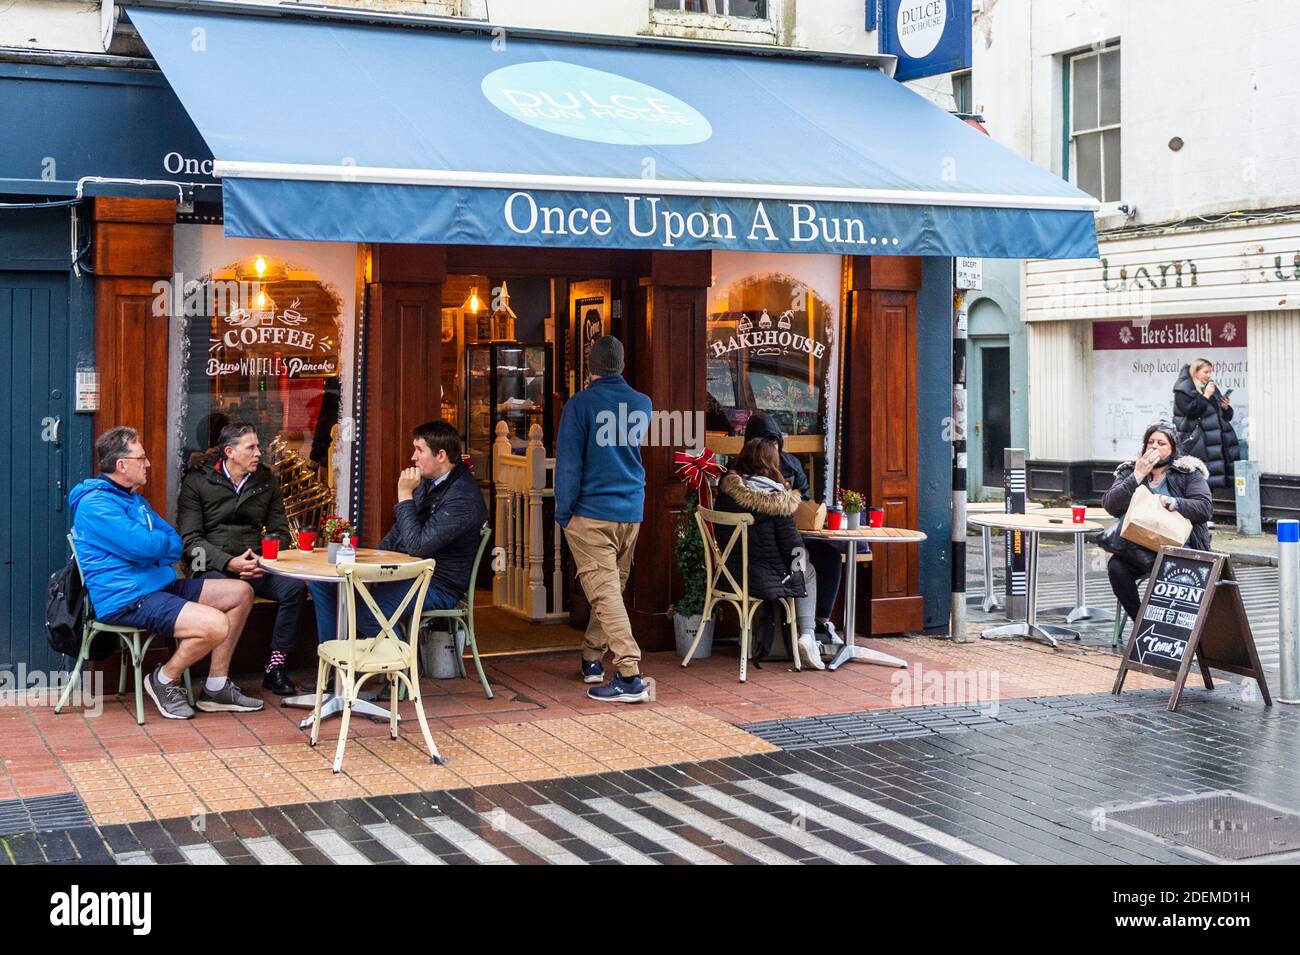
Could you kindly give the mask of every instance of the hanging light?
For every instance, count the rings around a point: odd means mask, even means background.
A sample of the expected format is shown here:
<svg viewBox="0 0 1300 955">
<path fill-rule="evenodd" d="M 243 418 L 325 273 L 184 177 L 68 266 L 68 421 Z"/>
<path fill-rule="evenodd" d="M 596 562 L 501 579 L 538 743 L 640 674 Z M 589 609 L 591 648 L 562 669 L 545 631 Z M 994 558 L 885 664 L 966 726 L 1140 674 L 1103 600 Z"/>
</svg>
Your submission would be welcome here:
<svg viewBox="0 0 1300 955">
<path fill-rule="evenodd" d="M 471 289 L 471 293 L 462 306 L 462 310 L 472 314 L 477 314 L 482 309 L 482 305 L 477 293 L 477 288 L 476 286 Z"/>
<path fill-rule="evenodd" d="M 261 256 L 257 256 L 256 258 L 254 267 L 259 279 L 263 277 L 266 271 L 267 267 L 265 259 Z"/>
</svg>

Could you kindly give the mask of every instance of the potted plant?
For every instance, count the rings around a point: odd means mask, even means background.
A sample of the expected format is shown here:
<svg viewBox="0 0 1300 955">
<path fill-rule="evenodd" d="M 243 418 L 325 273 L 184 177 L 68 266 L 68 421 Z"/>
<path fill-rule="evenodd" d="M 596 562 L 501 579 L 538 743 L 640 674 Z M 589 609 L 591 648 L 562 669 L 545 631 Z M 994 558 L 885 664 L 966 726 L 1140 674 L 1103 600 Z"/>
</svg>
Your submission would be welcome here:
<svg viewBox="0 0 1300 955">
<path fill-rule="evenodd" d="M 701 622 L 701 618 L 707 583 L 705 578 L 704 545 L 695 517 L 699 499 L 694 491 L 687 495 L 687 504 L 677 522 L 674 556 L 684 587 L 683 595 L 672 607 L 676 647 L 679 657 L 684 658 L 701 627 L 705 629 L 693 659 L 707 658 L 711 655 L 713 620 Z"/>
<path fill-rule="evenodd" d="M 860 528 L 861 515 L 864 508 L 864 499 L 860 492 L 849 489 L 840 488 L 840 495 L 847 521 L 847 530 L 856 530 Z"/>
<path fill-rule="evenodd" d="M 322 523 L 322 531 L 327 542 L 327 558 L 330 563 L 336 563 L 338 551 L 346 535 L 351 537 L 352 525 L 350 521 L 339 515 L 328 515 Z"/>
</svg>

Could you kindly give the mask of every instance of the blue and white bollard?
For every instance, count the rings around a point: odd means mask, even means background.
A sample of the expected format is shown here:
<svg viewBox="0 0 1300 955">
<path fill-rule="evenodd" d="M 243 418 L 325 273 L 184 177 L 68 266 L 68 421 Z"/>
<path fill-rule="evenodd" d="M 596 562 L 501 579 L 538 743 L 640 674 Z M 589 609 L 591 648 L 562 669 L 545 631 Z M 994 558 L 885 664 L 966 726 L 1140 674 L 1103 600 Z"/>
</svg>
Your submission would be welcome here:
<svg viewBox="0 0 1300 955">
<path fill-rule="evenodd" d="M 1279 702 L 1300 705 L 1300 647 L 1296 644 L 1300 636 L 1300 520 L 1284 519 L 1277 522 L 1279 585 L 1279 611 L 1280 689 Z"/>
</svg>

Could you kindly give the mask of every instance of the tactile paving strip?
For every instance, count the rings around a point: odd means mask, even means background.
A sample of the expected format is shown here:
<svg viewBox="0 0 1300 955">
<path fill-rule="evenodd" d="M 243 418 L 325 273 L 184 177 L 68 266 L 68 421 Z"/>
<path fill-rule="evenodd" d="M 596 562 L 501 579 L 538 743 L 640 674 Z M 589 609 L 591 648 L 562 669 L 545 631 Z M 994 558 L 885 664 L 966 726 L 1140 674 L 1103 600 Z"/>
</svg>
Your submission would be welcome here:
<svg viewBox="0 0 1300 955">
<path fill-rule="evenodd" d="M 76 793 L 59 794 L 0 801 L 0 836 L 37 831 L 50 831 L 90 826 L 92 822 L 84 804 Z"/>
</svg>

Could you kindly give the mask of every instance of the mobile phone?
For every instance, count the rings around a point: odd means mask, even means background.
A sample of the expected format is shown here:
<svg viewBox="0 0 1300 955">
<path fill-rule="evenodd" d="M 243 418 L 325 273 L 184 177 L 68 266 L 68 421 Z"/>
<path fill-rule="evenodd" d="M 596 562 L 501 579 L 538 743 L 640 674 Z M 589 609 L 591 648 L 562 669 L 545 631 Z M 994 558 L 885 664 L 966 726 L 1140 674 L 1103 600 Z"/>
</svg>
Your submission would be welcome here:
<svg viewBox="0 0 1300 955">
<path fill-rule="evenodd" d="M 1223 392 L 1223 397 L 1230 397 L 1235 389 L 1230 388 Z"/>
</svg>

